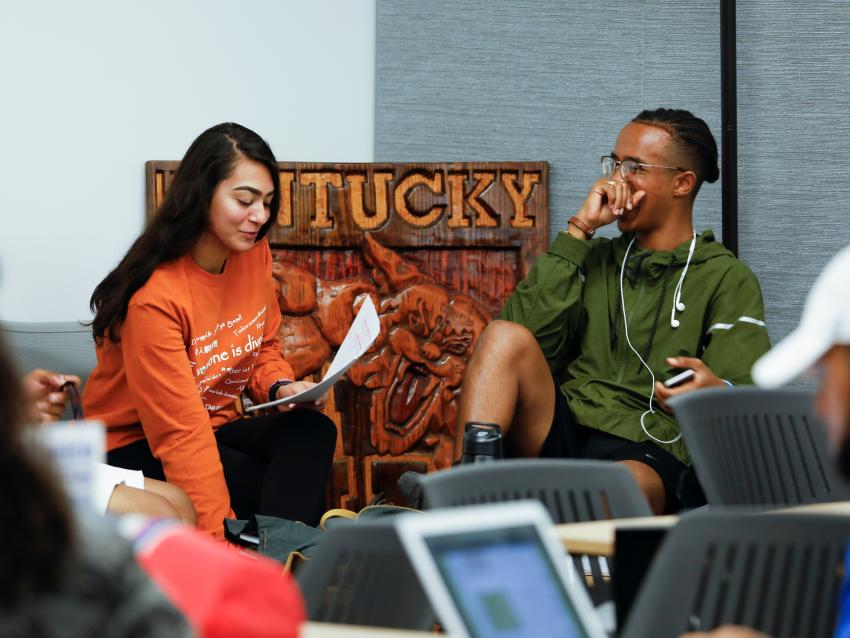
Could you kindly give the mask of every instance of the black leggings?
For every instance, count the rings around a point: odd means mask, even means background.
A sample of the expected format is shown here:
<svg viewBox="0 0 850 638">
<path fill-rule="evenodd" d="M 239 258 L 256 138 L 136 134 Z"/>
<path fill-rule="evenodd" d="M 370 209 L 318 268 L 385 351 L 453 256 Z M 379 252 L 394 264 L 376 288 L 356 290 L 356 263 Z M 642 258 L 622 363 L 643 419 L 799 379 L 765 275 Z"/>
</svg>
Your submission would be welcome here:
<svg viewBox="0 0 850 638">
<path fill-rule="evenodd" d="M 238 518 L 245 519 L 254 514 L 270 515 L 317 525 L 325 507 L 325 492 L 334 453 L 337 433 L 333 422 L 325 415 L 315 410 L 300 409 L 286 413 L 232 421 L 219 429 L 215 434 L 232 507 Z M 146 439 L 107 452 L 107 461 L 110 465 L 141 471 L 147 477 L 166 481 L 161 462 L 152 454 Z"/>
</svg>

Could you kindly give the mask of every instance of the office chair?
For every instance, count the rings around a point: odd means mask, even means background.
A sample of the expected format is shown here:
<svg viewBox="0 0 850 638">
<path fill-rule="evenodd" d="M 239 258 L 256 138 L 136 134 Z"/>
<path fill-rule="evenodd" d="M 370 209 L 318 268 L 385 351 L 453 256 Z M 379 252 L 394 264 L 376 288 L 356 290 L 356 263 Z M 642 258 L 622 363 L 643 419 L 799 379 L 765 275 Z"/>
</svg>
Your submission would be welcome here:
<svg viewBox="0 0 850 638">
<path fill-rule="evenodd" d="M 315 621 L 417 630 L 432 630 L 436 621 L 436 617 L 401 544 L 392 521 L 374 521 L 334 527 L 323 536 L 312 557 L 295 574 L 305 599 L 309 619 Z"/>
<path fill-rule="evenodd" d="M 850 499 L 850 485 L 836 474 L 828 448 L 824 427 L 813 411 L 813 392 L 796 389 L 768 390 L 749 387 L 704 390 L 685 394 L 670 401 L 709 504 L 728 506 L 784 506 Z"/>
<path fill-rule="evenodd" d="M 421 482 L 427 507 L 448 507 L 528 499 L 538 499 L 546 508 L 556 524 L 653 515 L 648 503 L 629 470 L 621 465 L 610 461 L 518 459 L 464 465 L 423 476 Z"/>
<path fill-rule="evenodd" d="M 772 513 L 748 514 L 713 512 L 684 517 L 667 535 L 643 583 L 621 635 L 625 638 L 674 638 L 687 631 L 707 631 L 727 623 L 751 627 L 776 638 L 832 635 L 837 611 L 837 593 L 843 575 L 843 559 L 850 532 L 850 516 Z"/>
</svg>

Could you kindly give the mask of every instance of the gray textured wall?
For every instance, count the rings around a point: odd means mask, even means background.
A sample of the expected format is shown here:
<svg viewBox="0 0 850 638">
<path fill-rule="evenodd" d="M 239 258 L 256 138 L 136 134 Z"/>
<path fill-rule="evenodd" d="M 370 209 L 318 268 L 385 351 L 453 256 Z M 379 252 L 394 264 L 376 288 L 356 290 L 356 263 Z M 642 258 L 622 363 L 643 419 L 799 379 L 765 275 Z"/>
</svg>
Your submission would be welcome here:
<svg viewBox="0 0 850 638">
<path fill-rule="evenodd" d="M 605 5 L 584 0 L 565 2 L 466 0 L 378 0 L 376 135 L 376 161 L 545 160 L 551 162 L 551 235 L 564 228 L 599 174 L 599 156 L 611 150 L 621 126 L 644 108 L 662 106 L 687 107 L 704 117 L 714 129 L 719 128 L 719 10 L 716 2 L 648 0 Z M 706 186 L 697 204 L 697 227 L 720 227 L 720 186 Z"/>
<path fill-rule="evenodd" d="M 850 50 L 850 1 L 760 0 L 738 4 L 738 55 L 740 252 L 761 279 L 772 337 L 782 337 L 798 323 L 804 298 L 817 274 L 833 254 L 850 242 L 850 214 L 847 210 L 850 197 Z"/>
<path fill-rule="evenodd" d="M 547 160 L 551 165 L 552 235 L 563 228 L 597 175 L 599 155 L 610 150 L 620 126 L 644 107 L 668 106 L 688 108 L 706 119 L 719 139 L 720 88 L 718 0 L 650 0 L 603 4 L 588 1 L 378 0 L 376 161 Z M 753 0 L 738 6 L 740 254 L 762 279 L 772 338 L 784 336 L 797 322 L 806 290 L 828 257 L 849 241 L 844 209 L 850 101 L 849 1 Z M 705 186 L 697 201 L 696 227 L 720 229 L 720 183 Z"/>
</svg>

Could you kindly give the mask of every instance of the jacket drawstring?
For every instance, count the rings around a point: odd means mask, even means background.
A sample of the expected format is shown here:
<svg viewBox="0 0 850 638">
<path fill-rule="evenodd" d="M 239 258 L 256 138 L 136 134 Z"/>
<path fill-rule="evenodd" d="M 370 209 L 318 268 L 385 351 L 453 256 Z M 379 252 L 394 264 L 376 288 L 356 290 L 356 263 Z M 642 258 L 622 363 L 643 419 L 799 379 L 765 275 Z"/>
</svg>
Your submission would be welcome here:
<svg viewBox="0 0 850 638">
<path fill-rule="evenodd" d="M 610 349 L 612 353 L 615 349 L 618 341 L 618 330 L 621 305 L 621 299 L 619 294 L 617 294 L 617 298 L 613 316 L 610 320 L 610 330 L 611 334 Z"/>
<path fill-rule="evenodd" d="M 677 260 L 675 255 L 672 255 L 662 275 L 662 285 L 656 308 L 654 319 L 651 328 L 649 337 L 643 355 L 644 361 L 648 360 L 657 330 L 660 315 L 663 305 L 671 271 Z M 610 321 L 611 327 L 611 335 L 610 348 L 613 353 L 618 342 L 619 334 L 619 324 L 621 305 L 621 298 L 618 294 L 614 312 Z M 635 279 L 630 281 L 634 286 Z"/>
<path fill-rule="evenodd" d="M 650 335 L 643 354 L 644 361 L 648 361 L 657 329 L 661 311 L 664 301 L 670 274 L 673 266 L 677 260 L 674 254 L 665 269 L 663 275 L 661 292 L 658 298 L 654 319 L 651 328 Z"/>
</svg>

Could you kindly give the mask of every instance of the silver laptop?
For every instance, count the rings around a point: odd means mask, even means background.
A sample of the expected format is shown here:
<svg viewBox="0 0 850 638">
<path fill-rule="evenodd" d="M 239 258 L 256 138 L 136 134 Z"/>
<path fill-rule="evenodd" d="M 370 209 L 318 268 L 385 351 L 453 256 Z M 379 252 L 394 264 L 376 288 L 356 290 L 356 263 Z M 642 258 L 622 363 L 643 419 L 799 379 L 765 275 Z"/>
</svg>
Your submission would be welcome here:
<svg viewBox="0 0 850 638">
<path fill-rule="evenodd" d="M 534 500 L 492 505 L 435 510 L 426 513 L 400 516 L 396 524 L 401 541 L 444 628 L 452 636 L 479 638 L 532 638 L 558 637 L 605 638 L 606 634 L 586 590 L 567 555 L 554 534 L 552 522 L 542 505 Z"/>
</svg>

